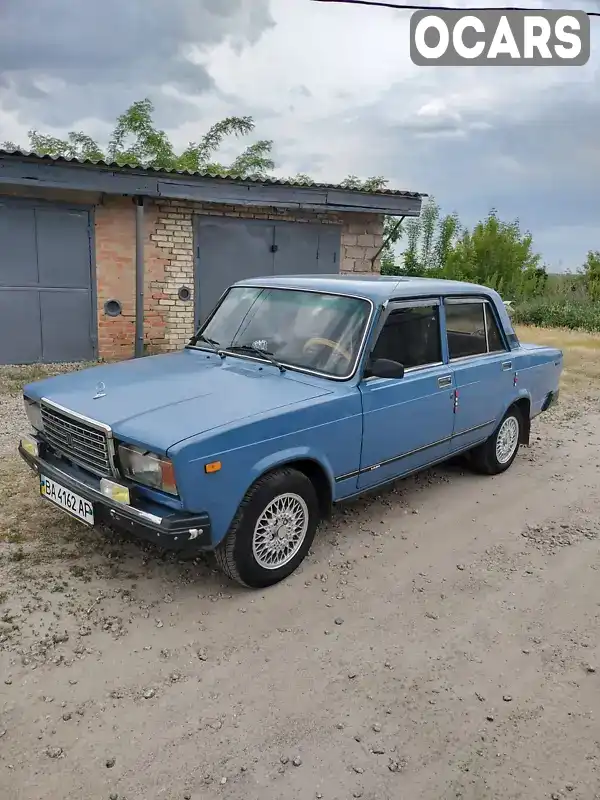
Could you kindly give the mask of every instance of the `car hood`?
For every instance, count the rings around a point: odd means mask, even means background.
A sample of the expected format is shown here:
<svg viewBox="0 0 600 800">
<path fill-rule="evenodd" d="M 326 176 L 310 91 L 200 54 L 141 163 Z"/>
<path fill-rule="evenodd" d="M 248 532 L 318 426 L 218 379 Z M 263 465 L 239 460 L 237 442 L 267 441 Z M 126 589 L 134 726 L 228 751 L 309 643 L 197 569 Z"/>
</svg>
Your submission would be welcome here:
<svg viewBox="0 0 600 800">
<path fill-rule="evenodd" d="M 24 392 L 28 397 L 38 400 L 44 398 L 68 410 L 111 426 L 115 436 L 134 444 L 147 446 L 160 453 L 184 439 L 248 418 L 328 394 L 330 389 L 299 374 L 288 371 L 281 373 L 274 367 L 231 357 L 224 360 L 203 351 L 185 350 L 178 353 L 149 357 L 90 368 L 53 377 L 26 386 Z M 95 399 L 98 388 L 106 393 Z"/>
</svg>

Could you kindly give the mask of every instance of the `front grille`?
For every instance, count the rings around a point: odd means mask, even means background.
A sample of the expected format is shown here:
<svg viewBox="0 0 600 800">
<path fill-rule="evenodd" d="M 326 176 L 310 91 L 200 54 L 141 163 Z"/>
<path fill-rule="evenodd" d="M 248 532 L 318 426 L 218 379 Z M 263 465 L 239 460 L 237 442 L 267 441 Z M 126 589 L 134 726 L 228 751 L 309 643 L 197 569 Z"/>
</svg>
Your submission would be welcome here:
<svg viewBox="0 0 600 800">
<path fill-rule="evenodd" d="M 107 476 L 111 474 L 111 461 L 107 436 L 105 432 L 94 427 L 87 423 L 47 406 L 42 403 L 41 408 L 44 436 L 51 448 L 68 459 L 99 476 Z"/>
</svg>

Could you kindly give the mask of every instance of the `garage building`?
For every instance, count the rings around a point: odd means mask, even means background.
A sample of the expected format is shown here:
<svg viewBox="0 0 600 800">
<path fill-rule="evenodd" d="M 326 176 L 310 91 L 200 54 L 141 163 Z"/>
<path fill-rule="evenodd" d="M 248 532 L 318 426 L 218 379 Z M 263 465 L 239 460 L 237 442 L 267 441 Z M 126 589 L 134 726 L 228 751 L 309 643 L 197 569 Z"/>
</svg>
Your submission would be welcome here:
<svg viewBox="0 0 600 800">
<path fill-rule="evenodd" d="M 270 274 L 378 272 L 384 215 L 419 216 L 423 194 L 404 191 L 367 192 L 322 184 L 311 185 L 275 180 L 242 180 L 54 158 L 25 153 L 0 151 L 0 364 L 68 362 L 114 359 L 181 348 L 227 287 L 236 280 Z"/>
</svg>

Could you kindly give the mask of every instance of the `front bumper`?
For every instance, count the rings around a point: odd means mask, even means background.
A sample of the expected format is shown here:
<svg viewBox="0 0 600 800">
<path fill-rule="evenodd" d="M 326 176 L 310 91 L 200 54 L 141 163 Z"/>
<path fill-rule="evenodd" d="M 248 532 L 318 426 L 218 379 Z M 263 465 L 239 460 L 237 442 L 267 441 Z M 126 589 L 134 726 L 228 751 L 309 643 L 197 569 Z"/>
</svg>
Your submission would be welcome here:
<svg viewBox="0 0 600 800">
<path fill-rule="evenodd" d="M 133 493 L 131 505 L 126 505 L 113 501 L 101 493 L 91 482 L 93 477 L 79 471 L 77 476 L 67 472 L 55 463 L 57 459 L 44 452 L 43 442 L 38 441 L 40 452 L 38 456 L 34 456 L 19 445 L 19 453 L 32 470 L 49 478 L 92 503 L 95 522 L 122 529 L 135 537 L 152 543 L 164 549 L 190 554 L 199 551 L 211 549 L 211 523 L 207 513 L 195 514 L 163 508 L 168 513 L 157 513 L 158 509 L 156 504 L 149 504 Z"/>
</svg>

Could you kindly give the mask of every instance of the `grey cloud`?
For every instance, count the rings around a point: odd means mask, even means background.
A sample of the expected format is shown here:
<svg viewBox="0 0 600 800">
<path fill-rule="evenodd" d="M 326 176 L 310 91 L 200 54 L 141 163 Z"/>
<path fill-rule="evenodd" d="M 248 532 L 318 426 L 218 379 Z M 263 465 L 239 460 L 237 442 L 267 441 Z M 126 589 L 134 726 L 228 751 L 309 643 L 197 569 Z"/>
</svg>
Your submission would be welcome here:
<svg viewBox="0 0 600 800">
<path fill-rule="evenodd" d="M 361 175 L 382 174 L 389 178 L 391 187 L 426 192 L 434 196 L 446 212 L 457 211 L 464 223 L 473 224 L 495 207 L 504 219 L 519 218 L 523 228 L 531 230 L 536 245 L 550 264 L 574 267 L 582 263 L 587 250 L 600 247 L 600 157 L 597 144 L 600 127 L 600 73 L 592 81 L 556 87 L 539 93 L 532 104 L 530 94 L 523 103 L 516 95 L 512 109 L 494 114 L 487 110 L 425 118 L 410 113 L 410 101 L 414 96 L 409 85 L 399 86 L 382 103 L 366 106 L 349 121 L 337 120 L 339 135 L 350 126 L 369 146 L 351 171 Z M 406 122 L 391 125 L 386 110 L 391 107 L 407 109 Z"/>
<path fill-rule="evenodd" d="M 78 118 L 92 116 L 111 121 L 134 100 L 155 95 L 158 86 L 168 84 L 187 94 L 199 95 L 215 87 L 205 67 L 191 63 L 185 56 L 192 46 L 207 47 L 227 39 L 238 49 L 257 41 L 263 32 L 274 24 L 269 12 L 268 0 L 130 0 L 105 0 L 100 4 L 62 0 L 48 0 L 43 5 L 37 0 L 4 0 L 0 16 L 0 98 L 7 109 L 20 109 L 22 118 L 33 124 L 67 127 Z M 48 79 L 60 80 L 65 87 L 45 91 L 43 82 Z M 186 105 L 179 106 L 179 122 L 185 122 Z"/>
</svg>

